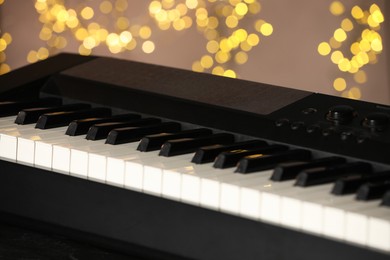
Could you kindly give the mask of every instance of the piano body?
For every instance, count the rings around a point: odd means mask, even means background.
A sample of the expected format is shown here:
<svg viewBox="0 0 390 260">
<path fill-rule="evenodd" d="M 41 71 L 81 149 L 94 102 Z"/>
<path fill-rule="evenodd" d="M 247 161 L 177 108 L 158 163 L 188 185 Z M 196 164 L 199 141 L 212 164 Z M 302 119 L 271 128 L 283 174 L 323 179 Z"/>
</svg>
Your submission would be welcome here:
<svg viewBox="0 0 390 260">
<path fill-rule="evenodd" d="M 141 181 L 138 185 L 130 170 L 122 169 L 117 180 L 110 176 L 119 168 L 109 169 L 110 162 L 124 162 L 128 168 L 125 154 L 117 160 L 108 149 L 128 146 L 106 144 L 107 149 L 101 156 L 106 164 L 103 170 L 91 164 L 93 154 L 88 154 L 90 170 L 83 176 L 72 170 L 78 166 L 63 171 L 53 166 L 45 167 L 23 160 L 17 150 L 14 158 L 5 156 L 7 136 L 15 136 L 16 149 L 21 149 L 21 133 L 5 130 L 6 121 L 14 120 L 15 116 L 0 118 L 0 214 L 2 221 L 64 235 L 123 252 L 153 258 L 234 259 L 326 259 L 345 257 L 349 259 L 388 259 L 390 251 L 390 209 L 381 198 L 357 202 L 354 193 L 343 195 L 330 194 L 335 181 L 304 187 L 294 185 L 295 180 L 271 181 L 268 175 L 272 170 L 243 174 L 234 172 L 234 168 L 214 169 L 212 163 L 202 164 L 191 163 L 189 154 L 169 157 L 158 156 L 158 152 L 135 152 L 142 154 L 155 153 L 149 156 L 152 166 L 141 165 Z M 205 127 L 216 133 L 233 133 L 236 142 L 257 139 L 263 140 L 270 144 L 287 146 L 289 150 L 308 150 L 314 158 L 337 156 L 351 164 L 358 163 L 372 167 L 372 174 L 390 169 L 389 107 L 381 105 L 240 80 L 219 77 L 160 66 L 100 57 L 83 57 L 70 54 L 62 54 L 11 72 L 0 78 L 1 101 L 58 97 L 65 103 L 88 103 L 95 107 L 109 107 L 116 115 L 128 111 L 180 123 L 183 129 Z M 180 158 L 189 158 L 184 172 L 176 171 L 177 165 L 184 165 Z M 41 139 L 38 135 L 31 138 L 35 152 Z M 199 174 L 199 169 L 207 169 L 208 175 Z M 103 176 L 91 171 L 91 167 L 98 171 L 103 171 Z M 353 168 L 352 173 L 360 173 L 362 168 Z M 62 139 L 65 131 L 58 131 Z"/>
</svg>

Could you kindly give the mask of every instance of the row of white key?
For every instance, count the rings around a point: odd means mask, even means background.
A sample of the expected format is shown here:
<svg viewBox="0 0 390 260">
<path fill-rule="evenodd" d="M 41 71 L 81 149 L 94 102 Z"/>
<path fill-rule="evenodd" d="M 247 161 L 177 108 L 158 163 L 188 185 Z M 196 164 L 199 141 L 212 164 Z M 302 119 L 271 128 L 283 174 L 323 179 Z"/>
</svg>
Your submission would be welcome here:
<svg viewBox="0 0 390 260">
<path fill-rule="evenodd" d="M 378 201 L 370 202 L 355 202 L 352 196 L 334 196 L 329 193 L 332 185 L 323 185 L 307 188 L 293 187 L 293 181 L 275 182 L 268 180 L 273 171 L 266 171 L 246 175 L 234 173 L 232 169 L 213 169 L 210 164 L 198 165 L 190 163 L 193 154 L 170 157 L 158 157 L 158 152 L 141 153 L 135 150 L 139 143 L 133 143 L 114 146 L 104 144 L 104 141 L 87 141 L 84 136 L 72 137 L 64 135 L 65 128 L 46 130 L 33 129 L 33 125 L 21 126 L 13 124 L 14 117 L 0 119 L 0 156 L 7 159 L 51 169 L 55 171 L 163 197 L 253 219 L 260 220 L 329 237 L 386 251 L 390 251 L 390 213 L 388 208 L 378 206 Z"/>
</svg>

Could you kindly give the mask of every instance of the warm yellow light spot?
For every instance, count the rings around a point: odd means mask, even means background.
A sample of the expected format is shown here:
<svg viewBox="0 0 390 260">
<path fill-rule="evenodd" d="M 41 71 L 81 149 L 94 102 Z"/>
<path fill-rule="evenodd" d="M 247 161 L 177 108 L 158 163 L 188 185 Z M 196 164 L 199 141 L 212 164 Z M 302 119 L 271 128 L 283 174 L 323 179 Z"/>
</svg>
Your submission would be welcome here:
<svg viewBox="0 0 390 260">
<path fill-rule="evenodd" d="M 70 28 L 72 29 L 77 27 L 79 25 L 79 21 L 77 17 L 73 16 L 72 16 L 66 21 L 66 25 Z"/>
<path fill-rule="evenodd" d="M 112 46 L 119 45 L 120 39 L 119 41 L 119 36 L 115 33 L 111 33 L 107 36 L 106 40 L 106 44 L 109 46 Z"/>
<path fill-rule="evenodd" d="M 212 40 L 208 42 L 206 46 L 206 48 L 208 52 L 213 54 L 217 52 L 219 49 L 219 43 L 217 41 L 213 40 Z"/>
<path fill-rule="evenodd" d="M 235 12 L 239 15 L 243 16 L 247 14 L 248 10 L 248 8 L 247 4 L 240 2 L 242 3 L 238 3 L 235 7 Z"/>
<path fill-rule="evenodd" d="M 119 17 L 116 22 L 116 27 L 120 30 L 126 30 L 129 26 L 130 22 L 129 22 L 128 18 L 124 17 Z"/>
<path fill-rule="evenodd" d="M 216 29 L 218 27 L 219 23 L 218 18 L 213 16 L 211 17 L 209 17 L 207 27 L 210 29 Z"/>
<path fill-rule="evenodd" d="M 128 7 L 128 1 L 126 0 L 116 0 L 115 5 L 115 9 L 120 12 L 124 12 Z"/>
<path fill-rule="evenodd" d="M 218 38 L 219 36 L 219 32 L 216 30 L 212 29 L 210 30 L 206 30 L 204 33 L 205 36 L 207 40 L 214 40 Z"/>
<path fill-rule="evenodd" d="M 77 30 L 75 34 L 76 39 L 79 41 L 83 41 L 88 35 L 88 31 L 84 28 L 81 28 L 77 29 Z"/>
<path fill-rule="evenodd" d="M 261 10 L 261 4 L 258 2 L 252 2 L 254 3 L 250 3 L 249 6 L 249 12 L 252 14 L 256 14 L 260 12 Z"/>
<path fill-rule="evenodd" d="M 6 74 L 7 73 L 11 71 L 9 70 L 11 70 L 9 65 L 4 63 L 0 64 L 0 75 Z"/>
<path fill-rule="evenodd" d="M 346 82 L 344 78 L 336 78 L 333 83 L 333 85 L 334 89 L 338 91 L 342 91 L 346 89 L 347 86 Z"/>
<path fill-rule="evenodd" d="M 7 47 L 7 44 L 5 40 L 1 38 L 0 39 L 0 51 L 4 51 Z"/>
<path fill-rule="evenodd" d="M 331 50 L 331 49 L 330 45 L 326 42 L 321 42 L 318 46 L 317 50 L 320 55 L 325 56 L 329 54 Z"/>
<path fill-rule="evenodd" d="M 89 36 L 90 37 L 86 37 L 83 42 L 84 47 L 87 49 L 92 49 L 97 46 L 95 45 L 97 44 L 95 39 L 93 37 Z"/>
<path fill-rule="evenodd" d="M 49 50 L 46 48 L 43 47 L 39 48 L 39 49 L 37 53 L 37 58 L 41 60 L 47 59 L 49 56 Z"/>
<path fill-rule="evenodd" d="M 93 18 L 94 14 L 94 10 L 90 7 L 86 7 L 82 9 L 81 14 L 82 18 L 86 20 L 88 20 L 92 18 Z"/>
<path fill-rule="evenodd" d="M 219 47 L 220 48 L 222 52 L 226 52 L 226 53 L 231 51 L 232 47 L 233 46 L 229 43 L 228 39 L 224 38 L 226 39 L 222 39 L 220 42 Z"/>
<path fill-rule="evenodd" d="M 149 54 L 154 52 L 155 48 L 155 44 L 151 41 L 145 41 L 142 45 L 142 51 L 143 49 L 144 53 Z"/>
<path fill-rule="evenodd" d="M 229 45 L 230 45 L 232 49 L 234 49 L 238 47 L 240 43 L 240 41 L 237 37 L 231 36 L 228 39 Z"/>
<path fill-rule="evenodd" d="M 233 34 L 237 39 L 241 42 L 245 41 L 247 38 L 248 34 L 246 30 L 241 28 L 241 29 L 236 30 Z"/>
<path fill-rule="evenodd" d="M 232 70 L 229 69 L 227 70 L 223 73 L 223 76 L 231 78 L 235 78 L 237 77 L 236 73 Z"/>
<path fill-rule="evenodd" d="M 361 51 L 366 52 L 370 51 L 371 49 L 371 45 L 369 41 L 365 39 L 362 39 L 359 44 L 359 47 Z"/>
<path fill-rule="evenodd" d="M 245 52 L 242 51 L 238 52 L 235 56 L 235 61 L 236 63 L 241 65 L 246 63 L 248 59 L 248 54 Z"/>
<path fill-rule="evenodd" d="M 62 49 L 66 47 L 67 45 L 67 41 L 65 37 L 59 36 L 58 38 L 57 36 L 55 43 L 55 47 L 58 49 Z"/>
<path fill-rule="evenodd" d="M 373 18 L 372 15 L 369 15 L 367 19 L 367 21 L 368 25 L 372 28 L 378 27 L 379 26 L 379 22 L 378 24 Z"/>
<path fill-rule="evenodd" d="M 152 1 L 149 5 L 149 11 L 151 14 L 155 14 L 161 11 L 162 9 L 162 5 L 160 1 Z"/>
<path fill-rule="evenodd" d="M 176 10 L 178 11 L 181 16 L 183 16 L 187 14 L 188 10 L 187 6 L 184 4 L 181 3 L 176 6 Z"/>
<path fill-rule="evenodd" d="M 331 37 L 329 41 L 329 45 L 330 45 L 332 49 L 337 49 L 341 47 L 342 43 L 337 41 L 334 37 Z"/>
<path fill-rule="evenodd" d="M 56 17 L 58 21 L 62 22 L 66 22 L 69 18 L 69 15 L 67 11 L 65 10 L 60 10 L 57 15 Z"/>
<path fill-rule="evenodd" d="M 356 60 L 360 65 L 364 65 L 368 63 L 369 62 L 369 58 L 367 53 L 365 52 L 359 52 L 358 56 L 357 54 L 356 56 Z"/>
<path fill-rule="evenodd" d="M 341 27 L 344 31 L 348 32 L 352 30 L 353 30 L 354 27 L 352 21 L 350 19 L 346 18 L 341 22 Z"/>
<path fill-rule="evenodd" d="M 379 24 L 383 22 L 384 22 L 384 17 L 381 11 L 380 10 L 376 10 L 372 13 L 371 17 L 372 16 L 373 21 L 374 21 Z"/>
<path fill-rule="evenodd" d="M 367 79 L 367 76 L 365 72 L 361 70 L 359 71 L 358 72 L 354 74 L 354 78 L 355 82 L 359 83 L 361 84 L 366 83 Z"/>
<path fill-rule="evenodd" d="M 175 2 L 175 0 L 162 0 L 162 5 L 164 9 L 170 9 L 174 6 Z"/>
<path fill-rule="evenodd" d="M 376 51 L 371 51 L 367 53 L 367 54 L 369 58 L 369 63 L 372 64 L 376 64 L 378 61 L 377 56 L 375 52 Z"/>
<path fill-rule="evenodd" d="M 113 7 L 111 2 L 109 1 L 104 1 L 100 3 L 99 7 L 100 11 L 104 14 L 107 14 L 111 12 Z"/>
<path fill-rule="evenodd" d="M 182 19 L 178 19 L 174 21 L 173 21 L 172 25 L 174 30 L 179 31 L 184 30 L 186 28 L 186 24 L 184 20 Z"/>
<path fill-rule="evenodd" d="M 358 72 L 360 67 L 359 66 L 359 65 L 356 60 L 352 59 L 350 62 L 351 67 L 348 71 L 348 72 L 354 74 L 352 73 L 356 73 Z"/>
<path fill-rule="evenodd" d="M 334 37 L 336 41 L 341 42 L 345 41 L 347 37 L 346 32 L 341 28 L 339 28 L 335 30 L 334 34 L 333 38 Z"/>
<path fill-rule="evenodd" d="M 361 99 L 362 93 L 361 95 L 361 91 L 360 89 L 356 87 L 352 87 L 348 92 L 348 98 L 354 99 L 358 100 Z"/>
<path fill-rule="evenodd" d="M 250 4 L 254 3 L 256 0 L 244 0 L 245 3 Z"/>
<path fill-rule="evenodd" d="M 376 52 L 381 52 L 383 48 L 382 43 L 382 41 L 378 39 L 374 39 L 371 43 L 371 49 L 375 51 Z"/>
<path fill-rule="evenodd" d="M 185 27 L 186 28 L 190 28 L 192 25 L 192 21 L 191 17 L 187 16 L 185 16 L 181 19 L 184 21 Z"/>
<path fill-rule="evenodd" d="M 3 4 L 5 0 L 0 0 L 0 5 Z"/>
<path fill-rule="evenodd" d="M 87 56 L 91 55 L 92 52 L 91 49 L 88 49 L 83 46 L 85 45 L 80 45 L 78 51 L 80 55 Z"/>
<path fill-rule="evenodd" d="M 52 28 L 54 32 L 58 33 L 62 33 L 65 29 L 65 24 L 62 22 L 58 21 L 56 22 L 55 22 Z"/>
<path fill-rule="evenodd" d="M 213 75 L 217 75 L 222 76 L 225 70 L 224 71 L 223 67 L 219 66 L 217 66 L 213 68 L 212 73 Z"/>
<path fill-rule="evenodd" d="M 146 39 L 150 38 L 150 37 L 152 33 L 151 28 L 148 26 L 142 26 L 139 31 L 139 35 L 142 39 Z"/>
<path fill-rule="evenodd" d="M 101 29 L 97 30 L 95 36 L 96 34 L 97 39 L 102 42 L 106 41 L 107 35 L 108 37 L 108 32 L 107 30 L 103 28 L 104 29 Z"/>
<path fill-rule="evenodd" d="M 260 31 L 264 36 L 270 36 L 273 32 L 273 26 L 269 23 L 265 23 L 261 26 Z"/>
<path fill-rule="evenodd" d="M 339 69 L 344 72 L 346 72 L 350 70 L 351 69 L 351 65 L 349 60 L 346 58 L 344 58 L 340 60 L 338 64 Z"/>
<path fill-rule="evenodd" d="M 355 42 L 350 46 L 350 50 L 353 55 L 357 55 L 361 50 L 360 49 L 359 42 Z"/>
<path fill-rule="evenodd" d="M 29 52 L 27 56 L 27 62 L 32 63 L 34 63 L 38 61 L 38 59 L 37 52 L 32 50 L 32 51 Z"/>
<path fill-rule="evenodd" d="M 192 71 L 198 72 L 202 72 L 204 71 L 204 67 L 202 67 L 201 63 L 199 61 L 195 61 L 194 63 L 193 61 L 192 67 Z"/>
<path fill-rule="evenodd" d="M 358 6 L 354 6 L 351 11 L 351 14 L 353 17 L 354 18 L 358 20 L 358 19 L 362 19 L 364 17 L 364 13 L 362 9 Z"/>
<path fill-rule="evenodd" d="M 252 48 L 252 46 L 247 43 L 249 42 L 245 41 L 241 43 L 240 46 L 241 50 L 244 51 L 249 52 Z"/>
<path fill-rule="evenodd" d="M 130 51 L 135 49 L 137 45 L 137 41 L 133 38 L 125 47 L 126 49 Z"/>
<path fill-rule="evenodd" d="M 219 63 L 222 64 L 227 62 L 230 58 L 229 53 L 224 52 L 222 51 L 218 51 L 215 56 L 215 60 Z"/>
<path fill-rule="evenodd" d="M 248 34 L 247 41 L 250 46 L 254 46 L 258 45 L 258 44 L 260 40 L 258 36 L 259 35 L 254 34 L 250 34 L 249 36 Z"/>
<path fill-rule="evenodd" d="M 237 27 L 238 23 L 238 18 L 236 16 L 232 15 L 231 15 L 227 17 L 225 21 L 226 26 L 229 28 L 233 28 Z"/>
<path fill-rule="evenodd" d="M 335 64 L 339 64 L 340 60 L 344 58 L 344 56 L 342 52 L 340 51 L 334 51 L 331 56 L 331 61 Z"/>
<path fill-rule="evenodd" d="M 336 16 L 338 16 L 342 14 L 343 14 L 345 9 L 343 4 L 339 1 L 333 1 L 331 4 L 329 9 L 332 14 Z"/>
<path fill-rule="evenodd" d="M 206 69 L 208 69 L 212 67 L 214 62 L 213 61 L 212 57 L 208 55 L 204 55 L 201 59 L 200 62 L 201 66 Z"/>
<path fill-rule="evenodd" d="M 190 9 L 195 9 L 198 5 L 198 0 L 186 0 L 186 6 Z"/>
</svg>

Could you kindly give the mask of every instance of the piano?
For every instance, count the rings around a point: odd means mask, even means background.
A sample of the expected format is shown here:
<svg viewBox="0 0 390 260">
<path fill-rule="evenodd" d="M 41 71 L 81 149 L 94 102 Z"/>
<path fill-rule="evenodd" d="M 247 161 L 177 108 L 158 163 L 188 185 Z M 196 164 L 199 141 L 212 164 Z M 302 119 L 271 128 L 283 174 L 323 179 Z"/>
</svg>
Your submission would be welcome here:
<svg viewBox="0 0 390 260">
<path fill-rule="evenodd" d="M 390 252 L 389 152 L 390 144 L 390 107 L 383 105 L 241 80 L 220 77 L 173 68 L 105 57 L 84 57 L 71 54 L 60 54 L 45 60 L 13 71 L 0 77 L 1 94 L 0 113 L 0 218 L 2 222 L 68 236 L 74 239 L 121 252 L 154 259 L 342 259 L 388 259 Z"/>
</svg>

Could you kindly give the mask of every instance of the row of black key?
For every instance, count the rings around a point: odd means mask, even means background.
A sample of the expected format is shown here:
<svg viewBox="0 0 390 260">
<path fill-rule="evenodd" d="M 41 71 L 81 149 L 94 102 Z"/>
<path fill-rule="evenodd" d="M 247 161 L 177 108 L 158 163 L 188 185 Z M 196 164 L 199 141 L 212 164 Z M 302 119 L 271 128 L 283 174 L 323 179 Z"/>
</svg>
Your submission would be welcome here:
<svg viewBox="0 0 390 260">
<path fill-rule="evenodd" d="M 92 108 L 87 104 L 60 105 L 59 99 L 50 98 L 34 102 L 0 102 L 1 116 L 8 116 L 18 113 L 15 123 L 20 124 L 27 124 L 36 123 L 36 128 L 47 129 L 69 125 L 66 134 L 71 136 L 86 135 L 87 140 L 97 140 L 106 139 L 106 143 L 115 145 L 141 140 L 137 149 L 143 152 L 159 150 L 161 156 L 172 156 L 195 152 L 192 162 L 197 164 L 213 162 L 215 168 L 223 168 L 236 167 L 235 172 L 246 174 L 265 170 L 274 169 L 271 179 L 277 181 L 296 179 L 295 185 L 304 187 L 335 182 L 332 193 L 338 195 L 356 193 L 357 200 L 366 200 L 383 198 L 383 204 L 390 207 L 390 171 L 373 173 L 369 163 L 359 162 L 353 162 L 347 163 L 345 159 L 340 157 L 328 157 L 317 159 L 312 159 L 309 150 L 299 149 L 290 150 L 286 145 L 268 145 L 265 141 L 257 140 L 234 142 L 234 136 L 226 133 L 213 134 L 211 130 L 202 128 L 181 131 L 181 124 L 173 122 L 163 122 L 156 118 L 143 118 L 136 114 L 111 115 L 111 110 L 107 108 Z"/>
</svg>

